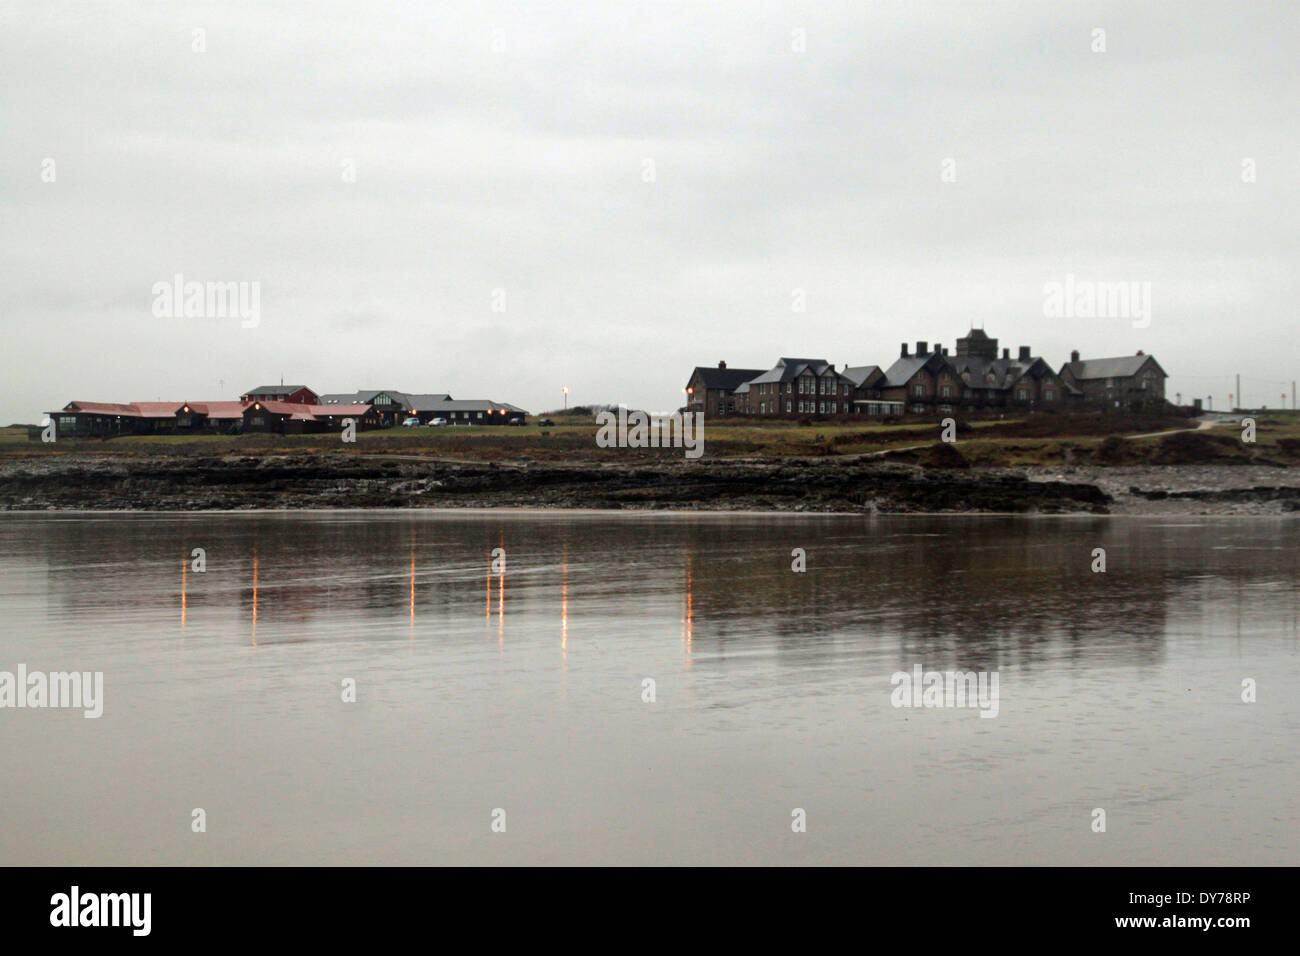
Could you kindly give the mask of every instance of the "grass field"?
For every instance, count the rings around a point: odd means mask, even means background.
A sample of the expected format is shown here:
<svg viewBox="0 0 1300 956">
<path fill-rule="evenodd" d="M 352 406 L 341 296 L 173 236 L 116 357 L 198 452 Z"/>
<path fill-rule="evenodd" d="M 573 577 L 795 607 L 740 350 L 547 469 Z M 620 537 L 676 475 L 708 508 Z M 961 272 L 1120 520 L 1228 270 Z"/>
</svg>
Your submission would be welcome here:
<svg viewBox="0 0 1300 956">
<path fill-rule="evenodd" d="M 128 436 L 109 439 L 65 440 L 50 444 L 29 440 L 25 427 L 0 428 L 0 460 L 66 454 L 120 457 L 166 455 L 373 454 L 467 461 L 623 461 L 640 456 L 648 460 L 683 457 L 680 449 L 598 448 L 595 441 L 597 427 L 590 417 L 568 416 L 545 428 L 532 424 L 521 427 L 478 426 L 402 428 L 357 432 L 355 443 L 343 443 L 338 433 L 294 436 L 265 435 Z M 1223 424 L 1210 431 L 1176 438 L 1140 436 L 1196 426 L 1192 420 L 1154 416 L 1044 415 L 1015 420 L 959 423 L 957 449 L 970 465 L 1059 465 L 1075 463 L 1125 464 L 1141 462 L 1181 464 L 1209 461 L 1265 460 L 1285 464 L 1300 464 L 1300 414 L 1272 411 L 1257 416 L 1256 443 L 1242 444 L 1239 425 Z M 839 423 L 707 422 L 703 433 L 705 458 L 802 458 L 892 453 L 891 458 L 924 460 L 925 448 L 939 441 L 939 423 L 875 424 Z"/>
</svg>

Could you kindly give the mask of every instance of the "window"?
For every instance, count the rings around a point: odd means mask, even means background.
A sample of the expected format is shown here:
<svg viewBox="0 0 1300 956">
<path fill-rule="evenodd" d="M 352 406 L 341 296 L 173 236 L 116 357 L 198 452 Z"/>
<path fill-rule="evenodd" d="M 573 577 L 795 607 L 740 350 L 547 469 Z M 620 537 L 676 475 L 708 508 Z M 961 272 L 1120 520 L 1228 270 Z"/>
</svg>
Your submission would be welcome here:
<svg viewBox="0 0 1300 956">
<path fill-rule="evenodd" d="M 946 398 L 951 397 L 952 393 L 951 386 L 947 385 L 943 385 L 940 389 L 941 396 Z"/>
<path fill-rule="evenodd" d="M 476 413 L 476 418 L 480 419 L 483 417 L 483 413 L 480 411 Z"/>
<path fill-rule="evenodd" d="M 914 396 L 921 397 L 925 395 L 925 387 L 923 383 L 918 383 L 913 386 L 913 392 Z"/>
<path fill-rule="evenodd" d="M 785 411 L 790 414 L 791 411 L 791 401 L 787 400 L 785 404 Z"/>
<path fill-rule="evenodd" d="M 818 412 L 824 414 L 826 411 L 826 403 L 827 402 L 823 401 L 819 403 Z"/>
<path fill-rule="evenodd" d="M 1021 388 L 1017 390 L 1017 399 L 1021 401 L 1028 401 L 1028 393 L 1027 389 Z"/>
<path fill-rule="evenodd" d="M 1044 390 L 1043 397 L 1045 401 L 1055 401 L 1055 394 L 1053 389 L 1048 388 Z"/>
<path fill-rule="evenodd" d="M 837 403 L 833 400 L 830 404 L 830 410 L 832 414 L 837 414 Z"/>
</svg>

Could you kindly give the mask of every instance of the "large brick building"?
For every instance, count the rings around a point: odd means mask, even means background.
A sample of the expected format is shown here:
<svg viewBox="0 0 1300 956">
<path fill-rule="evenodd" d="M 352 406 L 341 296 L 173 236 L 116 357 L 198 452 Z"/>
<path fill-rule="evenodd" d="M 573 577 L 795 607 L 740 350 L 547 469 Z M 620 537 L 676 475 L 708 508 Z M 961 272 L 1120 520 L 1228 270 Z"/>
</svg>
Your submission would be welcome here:
<svg viewBox="0 0 1300 956">
<path fill-rule="evenodd" d="M 716 367 L 696 367 L 692 372 L 685 387 L 686 397 L 685 408 L 687 412 L 702 412 L 708 417 L 722 417 L 739 412 L 734 394 L 739 387 L 762 373 L 761 369 L 729 369 L 725 361 L 719 361 Z"/>
<path fill-rule="evenodd" d="M 1071 360 L 1062 366 L 1060 373 L 1062 379 L 1080 392 L 1085 403 L 1091 406 L 1109 409 L 1132 410 L 1164 404 L 1166 374 L 1155 358 L 1139 350 L 1134 356 L 1081 360 L 1078 350 L 1071 352 Z"/>
<path fill-rule="evenodd" d="M 955 355 L 941 345 L 917 340 L 914 352 L 903 342 L 899 356 L 886 370 L 874 365 L 846 366 L 839 371 L 824 359 L 783 357 L 768 371 L 697 367 L 689 380 L 687 410 L 718 416 L 737 414 L 760 417 L 943 415 L 978 415 L 1085 408 L 1125 409 L 1163 403 L 1165 373 L 1152 357 L 1142 355 L 1080 361 L 1077 351 L 1058 372 L 1027 346 L 1019 346 L 1015 356 L 981 329 L 972 329 L 956 342 Z"/>
</svg>

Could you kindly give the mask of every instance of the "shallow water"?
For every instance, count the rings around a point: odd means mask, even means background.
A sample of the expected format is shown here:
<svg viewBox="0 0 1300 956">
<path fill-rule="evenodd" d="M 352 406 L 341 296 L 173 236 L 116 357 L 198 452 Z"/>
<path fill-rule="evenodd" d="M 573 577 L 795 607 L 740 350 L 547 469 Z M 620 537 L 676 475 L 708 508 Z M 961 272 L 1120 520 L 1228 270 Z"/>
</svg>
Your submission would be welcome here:
<svg viewBox="0 0 1300 956">
<path fill-rule="evenodd" d="M 0 669 L 103 671 L 104 716 L 85 720 L 80 710 L 0 709 L 0 862 L 8 864 L 273 863 L 644 863 L 1159 864 L 1300 863 L 1299 521 L 1279 518 L 1193 519 L 353 512 L 0 515 Z M 1000 699 L 993 719 L 974 708 L 893 707 L 891 674 L 922 669 L 997 673 Z M 1094 548 L 1106 549 L 1107 572 L 1091 572 Z M 806 550 L 807 571 L 793 573 L 791 549 Z M 206 811 L 207 832 L 191 832 L 193 808 Z M 1245 678 L 1258 681 L 1258 701 L 1241 701 Z M 806 811 L 807 833 L 791 832 L 794 808 Z M 356 680 L 356 703 L 341 701 L 341 681 Z M 206 572 L 191 570 L 191 549 L 205 549 Z M 1106 810 L 1106 833 L 1092 832 L 1093 809 Z M 495 808 L 505 810 L 506 832 L 491 831 Z M 492 570 L 492 548 L 504 549 L 504 570 Z M 654 680 L 655 702 L 642 701 L 645 679 Z"/>
</svg>

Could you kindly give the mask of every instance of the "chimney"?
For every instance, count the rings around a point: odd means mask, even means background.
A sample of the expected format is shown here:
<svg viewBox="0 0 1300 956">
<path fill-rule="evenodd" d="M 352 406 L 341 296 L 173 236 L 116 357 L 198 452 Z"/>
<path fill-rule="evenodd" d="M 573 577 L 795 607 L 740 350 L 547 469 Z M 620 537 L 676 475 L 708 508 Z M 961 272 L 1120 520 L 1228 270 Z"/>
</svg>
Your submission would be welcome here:
<svg viewBox="0 0 1300 956">
<path fill-rule="evenodd" d="M 726 362 L 720 360 L 717 365 L 718 369 L 726 369 L 727 367 Z"/>
<path fill-rule="evenodd" d="M 1019 346 L 1019 353 L 1018 357 L 1019 361 L 1026 362 L 1030 360 L 1030 347 L 1026 346 Z"/>
<path fill-rule="evenodd" d="M 905 342 L 901 344 L 901 350 L 900 357 L 909 357 L 908 344 Z"/>
<path fill-rule="evenodd" d="M 1004 360 L 1009 358 L 1009 348 L 1003 348 L 1003 352 L 1002 357 Z"/>
<path fill-rule="evenodd" d="M 1143 350 L 1139 349 L 1136 354 L 1138 355 L 1136 356 L 1141 356 L 1144 354 Z"/>
<path fill-rule="evenodd" d="M 928 353 L 927 342 L 923 340 L 918 340 L 916 344 L 916 355 L 919 357 L 926 355 Z"/>
<path fill-rule="evenodd" d="M 1070 359 L 1071 363 L 1076 363 L 1080 361 L 1080 354 L 1078 350 L 1072 350 L 1070 354 Z"/>
</svg>

